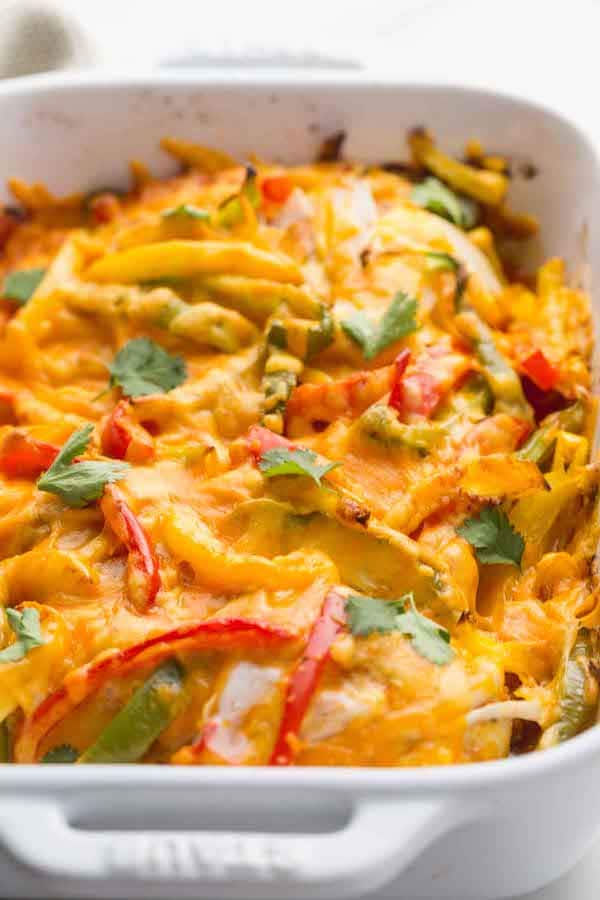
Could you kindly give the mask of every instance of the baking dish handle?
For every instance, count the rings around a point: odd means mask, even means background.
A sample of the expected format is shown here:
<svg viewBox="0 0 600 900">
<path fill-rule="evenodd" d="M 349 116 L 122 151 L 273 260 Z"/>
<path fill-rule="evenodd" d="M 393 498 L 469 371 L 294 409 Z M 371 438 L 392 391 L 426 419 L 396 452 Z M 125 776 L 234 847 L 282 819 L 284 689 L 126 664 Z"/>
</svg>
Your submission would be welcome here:
<svg viewBox="0 0 600 900">
<path fill-rule="evenodd" d="M 72 826 L 56 800 L 4 799 L 0 811 L 0 839 L 19 862 L 46 876 L 114 880 L 132 885 L 136 882 L 187 882 L 193 884 L 195 897 L 257 898 L 306 897 L 321 898 L 359 895 L 385 884 L 406 868 L 433 840 L 457 822 L 452 810 L 443 802 L 370 798 L 359 801 L 347 826 L 333 833 L 311 834 L 193 831 L 89 831 Z"/>
</svg>

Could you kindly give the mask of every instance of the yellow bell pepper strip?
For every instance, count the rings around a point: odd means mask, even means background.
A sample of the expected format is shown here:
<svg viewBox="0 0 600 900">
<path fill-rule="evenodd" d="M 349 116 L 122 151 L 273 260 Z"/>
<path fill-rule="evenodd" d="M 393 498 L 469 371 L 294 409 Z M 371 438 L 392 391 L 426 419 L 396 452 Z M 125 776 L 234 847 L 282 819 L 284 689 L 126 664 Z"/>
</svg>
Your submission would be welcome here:
<svg viewBox="0 0 600 900">
<path fill-rule="evenodd" d="M 160 142 L 161 148 L 187 167 L 200 169 L 210 174 L 215 174 L 227 169 L 235 167 L 239 165 L 232 156 L 223 151 L 191 142 L 175 138 L 165 137 Z"/>
<path fill-rule="evenodd" d="M 324 667 L 329 657 L 332 644 L 343 629 L 346 621 L 345 610 L 345 598 L 333 588 L 326 596 L 320 613 L 312 628 L 303 656 L 288 681 L 284 704 L 284 708 L 277 738 L 272 752 L 270 764 L 280 766 L 290 765 L 293 761 L 294 748 L 305 714 L 317 688 Z"/>
<path fill-rule="evenodd" d="M 409 144 L 415 160 L 457 190 L 487 205 L 496 206 L 502 202 L 508 190 L 508 179 L 501 173 L 476 168 L 453 159 L 437 149 L 431 136 L 423 129 L 414 129 L 409 136 Z"/>
<path fill-rule="evenodd" d="M 173 240 L 145 245 L 108 254 L 93 262 L 82 274 L 87 281 L 127 284 L 172 279 L 187 279 L 223 273 L 268 279 L 285 283 L 302 284 L 303 276 L 299 266 L 291 259 L 281 254 L 270 253 L 243 241 L 214 241 Z"/>
<path fill-rule="evenodd" d="M 225 353 L 236 353 L 243 347 L 248 345 L 256 338 L 256 328 L 250 321 L 236 311 L 211 302 L 203 302 L 192 305 L 188 305 L 171 318 L 168 324 L 168 330 L 177 336 L 194 342 L 212 347 Z"/>
<path fill-rule="evenodd" d="M 133 763 L 142 758 L 156 738 L 161 734 L 181 711 L 185 703 L 184 671 L 177 661 L 172 658 L 163 662 L 134 694 L 129 701 L 101 733 L 93 745 L 79 757 L 78 762 L 83 764 L 104 763 Z"/>
<path fill-rule="evenodd" d="M 178 652 L 190 651 L 199 652 L 255 650 L 281 644 L 296 639 L 296 635 L 279 627 L 251 619 L 234 617 L 227 619 L 213 619 L 179 626 L 121 650 L 108 651 L 89 663 L 69 673 L 59 688 L 43 700 L 41 704 L 22 720 L 14 745 L 14 758 L 16 762 L 36 762 L 39 743 L 67 715 L 112 678 L 121 676 L 136 668 L 152 662 L 158 663 Z"/>
<path fill-rule="evenodd" d="M 524 395 L 520 378 L 498 349 L 492 332 L 479 316 L 470 308 L 466 308 L 456 316 L 456 323 L 463 335 L 473 344 L 475 352 L 495 398 L 495 411 L 507 413 L 530 422 L 533 418 L 533 413 Z"/>
<path fill-rule="evenodd" d="M 558 412 L 551 414 L 545 418 L 539 427 L 517 453 L 519 459 L 532 461 L 540 465 L 546 462 L 552 451 L 558 434 L 561 431 L 580 433 L 584 426 L 586 414 L 584 404 L 580 400 L 572 405 Z"/>
<path fill-rule="evenodd" d="M 285 303 L 296 316 L 307 318 L 318 318 L 321 314 L 321 303 L 308 287 L 262 278 L 249 278 L 244 276 L 227 274 L 210 276 L 201 280 L 199 287 L 207 292 L 218 302 L 235 309 L 253 321 L 263 324 L 267 318 L 277 310 L 281 303 Z"/>
</svg>

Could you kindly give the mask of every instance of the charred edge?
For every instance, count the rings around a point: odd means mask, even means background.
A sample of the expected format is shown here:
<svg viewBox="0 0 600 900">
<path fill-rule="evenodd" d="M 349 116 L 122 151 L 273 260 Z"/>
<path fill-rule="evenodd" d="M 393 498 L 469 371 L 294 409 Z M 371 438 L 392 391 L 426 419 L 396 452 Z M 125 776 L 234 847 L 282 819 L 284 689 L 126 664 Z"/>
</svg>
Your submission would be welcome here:
<svg viewBox="0 0 600 900">
<path fill-rule="evenodd" d="M 346 131 L 340 130 L 325 138 L 321 144 L 317 158 L 317 162 L 339 162 L 342 158 L 343 147 L 347 137 Z"/>
</svg>

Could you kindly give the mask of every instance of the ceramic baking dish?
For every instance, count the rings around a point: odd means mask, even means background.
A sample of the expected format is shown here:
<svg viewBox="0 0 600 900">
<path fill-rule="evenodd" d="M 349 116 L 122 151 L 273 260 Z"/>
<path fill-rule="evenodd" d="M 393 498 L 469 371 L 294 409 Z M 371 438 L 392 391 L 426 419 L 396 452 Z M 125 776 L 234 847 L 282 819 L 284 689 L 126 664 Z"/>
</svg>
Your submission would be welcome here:
<svg viewBox="0 0 600 900">
<path fill-rule="evenodd" d="M 460 767 L 386 770 L 127 767 L 0 766 L 0 892 L 2 896 L 169 898 L 197 897 L 278 900 L 297 897 L 492 898 L 530 891 L 562 874 L 583 854 L 600 827 L 600 727 L 559 747 L 526 757 Z M 134 78 L 95 76 L 36 78 L 0 85 L 0 179 L 12 175 L 43 181 L 59 192 L 119 184 L 126 177 L 126 159 L 143 158 L 158 172 L 169 172 L 169 163 L 158 150 L 159 138 L 168 133 L 222 147 L 243 159 L 251 151 L 288 162 L 310 159 L 322 137 L 341 127 L 348 132 L 347 155 L 376 162 L 403 157 L 405 129 L 418 124 L 429 124 L 444 147 L 458 151 L 467 136 L 478 136 L 491 150 L 536 163 L 538 177 L 513 182 L 514 206 L 538 213 L 543 223 L 543 241 L 532 253 L 564 255 L 589 288 L 590 268 L 584 261 L 600 258 L 600 170 L 592 144 L 575 127 L 547 110 L 504 96 L 459 88 L 381 83 L 359 76 L 218 76 L 197 72 Z"/>
</svg>

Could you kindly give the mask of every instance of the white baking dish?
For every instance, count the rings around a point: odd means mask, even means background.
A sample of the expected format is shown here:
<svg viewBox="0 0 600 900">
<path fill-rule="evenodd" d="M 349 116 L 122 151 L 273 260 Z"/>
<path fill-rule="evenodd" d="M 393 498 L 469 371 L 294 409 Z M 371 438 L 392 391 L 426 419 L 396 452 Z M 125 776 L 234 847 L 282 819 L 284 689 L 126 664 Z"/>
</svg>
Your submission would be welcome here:
<svg viewBox="0 0 600 900">
<path fill-rule="evenodd" d="M 570 868 L 590 845 L 600 824 L 600 727 L 560 747 L 531 756 L 463 767 L 391 770 L 104 767 L 0 766 L 0 892 L 3 896 L 102 897 L 154 897 L 267 898 L 370 896 L 405 898 L 494 898 L 532 890 Z M 156 172 L 168 172 L 170 165 L 157 149 L 160 136 L 173 134 L 223 147 L 243 158 L 251 151 L 290 162 L 310 158 L 322 136 L 342 127 L 348 131 L 347 153 L 373 162 L 403 157 L 405 129 L 420 123 L 430 125 L 446 148 L 458 150 L 467 136 L 479 136 L 489 148 L 536 162 L 539 177 L 514 182 L 514 205 L 540 214 L 543 224 L 542 254 L 561 253 L 579 270 L 585 253 L 593 261 L 600 257 L 600 169 L 592 145 L 574 126 L 543 109 L 495 94 L 446 87 L 381 84 L 356 76 L 217 76 L 198 72 L 137 78 L 77 77 L 33 78 L 0 86 L 0 175 L 45 181 L 58 192 L 112 185 L 125 180 L 127 158 L 148 160 Z"/>
</svg>

